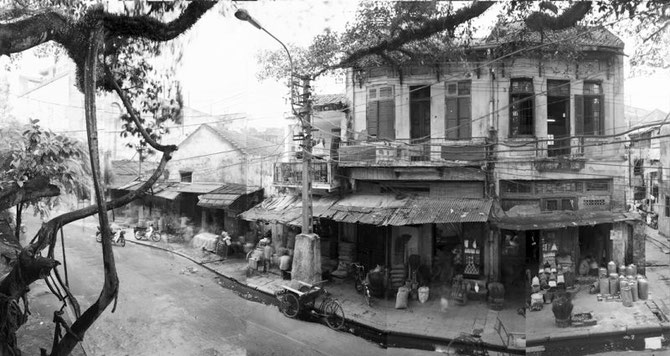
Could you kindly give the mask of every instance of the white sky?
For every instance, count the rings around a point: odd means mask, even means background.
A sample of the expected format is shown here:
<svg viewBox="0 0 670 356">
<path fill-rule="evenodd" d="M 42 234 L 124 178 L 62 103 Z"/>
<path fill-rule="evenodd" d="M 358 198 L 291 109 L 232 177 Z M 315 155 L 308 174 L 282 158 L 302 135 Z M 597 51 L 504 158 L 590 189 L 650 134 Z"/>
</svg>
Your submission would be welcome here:
<svg viewBox="0 0 670 356">
<path fill-rule="evenodd" d="M 230 13 L 225 15 L 212 11 L 203 18 L 194 29 L 183 59 L 183 66 L 179 73 L 183 86 L 186 90 L 185 101 L 190 106 L 199 110 L 216 114 L 236 112 L 248 112 L 252 124 L 277 126 L 285 125 L 284 113 L 289 111 L 286 101 L 288 79 L 279 81 L 269 80 L 259 83 L 256 78 L 257 68 L 256 54 L 262 50 L 282 50 L 281 45 L 264 32 L 243 21 L 238 20 Z M 356 7 L 356 2 L 348 0 L 331 0 L 326 2 L 314 1 L 237 2 L 238 6 L 247 10 L 261 25 L 284 43 L 294 43 L 305 46 L 309 44 L 312 38 L 328 27 L 338 31 L 343 30 L 348 18 L 352 18 Z M 344 93 L 344 85 L 340 88 L 320 87 L 322 94 L 338 91 Z"/>
<path fill-rule="evenodd" d="M 181 67 L 178 74 L 183 86 L 185 103 L 192 108 L 211 114 L 246 113 L 249 118 L 247 125 L 257 127 L 285 125 L 284 114 L 290 110 L 285 98 L 287 93 L 286 80 L 277 81 L 269 80 L 259 83 L 256 77 L 257 70 L 256 55 L 260 50 L 281 50 L 281 45 L 264 32 L 234 17 L 232 12 L 224 14 L 215 10 L 209 12 L 196 24 L 188 35 Z M 294 0 L 266 1 L 232 3 L 236 7 L 245 8 L 265 28 L 285 43 L 295 43 L 303 46 L 308 45 L 313 37 L 329 27 L 337 31 L 343 30 L 347 21 L 353 18 L 358 3 L 353 0 Z M 648 110 L 659 109 L 670 113 L 670 73 L 657 73 L 654 77 L 625 79 L 625 103 Z M 327 85 L 316 88 L 318 93 L 324 94 L 344 91 L 343 84 L 339 86 Z M 29 68 L 43 68 L 33 66 Z"/>
</svg>

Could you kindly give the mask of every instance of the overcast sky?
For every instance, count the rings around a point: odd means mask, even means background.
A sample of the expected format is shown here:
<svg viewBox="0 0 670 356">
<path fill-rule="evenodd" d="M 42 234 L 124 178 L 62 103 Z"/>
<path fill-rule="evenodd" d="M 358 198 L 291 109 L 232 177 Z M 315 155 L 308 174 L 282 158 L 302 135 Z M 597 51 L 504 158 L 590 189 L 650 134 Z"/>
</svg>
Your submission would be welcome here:
<svg viewBox="0 0 670 356">
<path fill-rule="evenodd" d="M 234 10 L 224 14 L 219 11 L 210 11 L 194 27 L 188 35 L 181 68 L 177 74 L 183 85 L 186 105 L 210 114 L 246 113 L 250 118 L 247 124 L 259 127 L 266 126 L 285 126 L 283 118 L 289 107 L 285 99 L 287 93 L 286 80 L 257 82 L 256 75 L 258 69 L 256 55 L 260 50 L 278 50 L 282 47 L 271 37 L 247 23 L 236 19 L 233 15 Z M 322 1 L 290 0 L 282 1 L 235 2 L 231 5 L 247 9 L 252 16 L 271 33 L 284 42 L 308 45 L 313 37 L 328 27 L 341 32 L 349 19 L 353 19 L 358 2 L 351 0 L 330 0 Z M 625 103 L 649 110 L 660 109 L 670 113 L 670 77 L 667 73 L 657 73 L 654 77 L 625 79 Z M 322 94 L 344 92 L 343 84 L 339 86 L 318 86 L 315 91 Z M 29 65 L 27 69 L 40 67 Z M 495 16 L 488 16 L 490 22 Z"/>
</svg>

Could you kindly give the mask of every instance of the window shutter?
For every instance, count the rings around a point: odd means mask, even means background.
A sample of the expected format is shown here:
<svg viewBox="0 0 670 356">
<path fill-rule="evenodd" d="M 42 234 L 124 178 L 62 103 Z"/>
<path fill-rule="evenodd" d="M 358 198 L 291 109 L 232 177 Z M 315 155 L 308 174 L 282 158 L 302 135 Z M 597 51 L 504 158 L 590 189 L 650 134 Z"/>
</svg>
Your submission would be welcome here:
<svg viewBox="0 0 670 356">
<path fill-rule="evenodd" d="M 575 135 L 584 135 L 584 95 L 574 95 L 575 105 Z"/>
<path fill-rule="evenodd" d="M 382 139 L 395 140 L 395 102 L 391 100 L 378 101 L 379 106 L 378 109 L 379 113 L 378 118 L 378 138 Z"/>
<path fill-rule="evenodd" d="M 367 106 L 366 120 L 366 124 L 368 139 L 372 139 L 378 135 L 378 114 L 379 114 L 378 110 L 378 106 L 379 102 L 377 101 L 368 101 Z"/>
<path fill-rule="evenodd" d="M 457 139 L 459 134 L 458 125 L 458 109 L 457 111 L 458 99 L 456 98 L 446 98 L 445 103 L 446 107 L 445 114 L 445 129 L 446 127 L 445 137 L 448 139 Z"/>
<path fill-rule="evenodd" d="M 599 116 L 597 124 L 599 129 L 594 132 L 597 134 L 604 135 L 605 133 L 604 118 L 605 114 L 604 109 L 604 95 L 600 95 L 599 100 Z"/>
<path fill-rule="evenodd" d="M 458 101 L 458 122 L 459 126 L 458 130 L 460 139 L 470 139 L 472 135 L 471 105 L 471 98 L 460 98 Z"/>
</svg>

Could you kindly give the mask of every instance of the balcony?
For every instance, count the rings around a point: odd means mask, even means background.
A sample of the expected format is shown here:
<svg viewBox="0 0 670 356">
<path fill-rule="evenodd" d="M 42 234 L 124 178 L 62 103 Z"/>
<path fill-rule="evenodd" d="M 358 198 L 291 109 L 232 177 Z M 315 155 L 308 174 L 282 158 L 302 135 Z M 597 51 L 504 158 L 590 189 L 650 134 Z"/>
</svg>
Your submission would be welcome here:
<svg viewBox="0 0 670 356">
<path fill-rule="evenodd" d="M 377 141 L 368 142 L 354 141 L 339 148 L 339 167 L 395 167 L 418 166 L 430 166 L 434 167 L 445 166 L 460 166 L 475 163 L 480 163 L 486 161 L 486 143 L 484 138 L 475 138 L 467 141 L 449 141 L 442 139 L 435 139 L 425 142 L 416 143 L 409 140 L 405 143 L 399 140 L 393 142 Z"/>
<path fill-rule="evenodd" d="M 291 187 L 296 188 L 302 186 L 302 161 L 297 162 L 282 162 L 274 164 L 274 185 L 281 187 Z M 313 161 L 311 165 L 311 172 L 312 188 L 319 189 L 331 190 L 337 187 L 340 183 L 333 177 L 335 176 L 332 162 L 315 162 Z"/>
</svg>

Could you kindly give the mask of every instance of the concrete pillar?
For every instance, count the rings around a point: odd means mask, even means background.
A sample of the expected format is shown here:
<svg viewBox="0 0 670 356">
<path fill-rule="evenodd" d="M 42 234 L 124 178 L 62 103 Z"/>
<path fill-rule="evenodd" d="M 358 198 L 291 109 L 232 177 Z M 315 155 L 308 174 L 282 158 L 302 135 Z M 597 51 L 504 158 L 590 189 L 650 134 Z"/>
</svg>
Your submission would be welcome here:
<svg viewBox="0 0 670 356">
<path fill-rule="evenodd" d="M 321 262 L 320 239 L 318 235 L 313 233 L 308 234 L 298 234 L 295 239 L 295 247 L 294 251 L 291 276 L 292 280 L 297 280 L 309 283 L 314 283 L 322 280 Z"/>
</svg>

